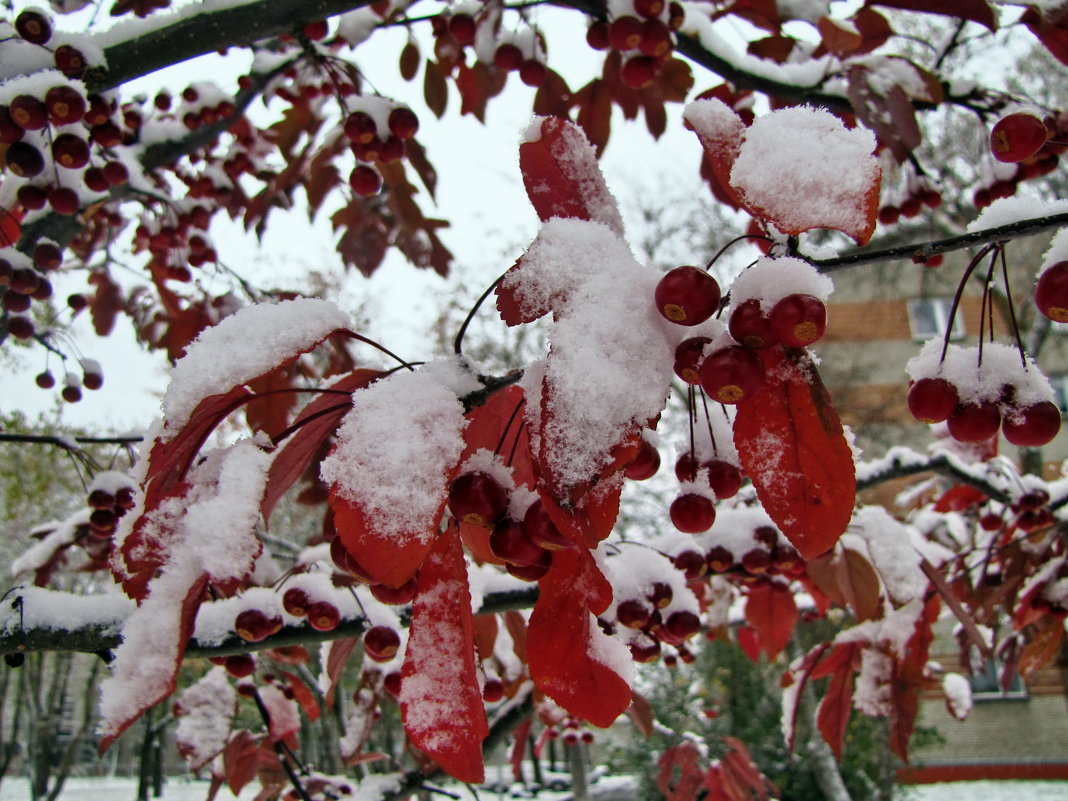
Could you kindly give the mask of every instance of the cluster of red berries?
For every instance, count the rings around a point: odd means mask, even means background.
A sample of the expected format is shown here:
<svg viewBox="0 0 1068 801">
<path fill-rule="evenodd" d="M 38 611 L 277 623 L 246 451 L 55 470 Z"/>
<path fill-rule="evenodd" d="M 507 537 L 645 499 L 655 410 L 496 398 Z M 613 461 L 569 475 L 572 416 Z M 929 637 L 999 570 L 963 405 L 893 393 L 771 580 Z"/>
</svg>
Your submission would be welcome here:
<svg viewBox="0 0 1068 801">
<path fill-rule="evenodd" d="M 1004 537 L 1010 537 L 1016 529 L 1029 534 L 1046 530 L 1056 522 L 1055 516 L 1049 506 L 1049 493 L 1042 489 L 1035 489 L 1023 493 L 1007 507 L 1011 514 L 1007 520 L 1004 512 L 987 511 L 978 518 L 978 526 L 986 532 L 1001 532 Z"/>
<path fill-rule="evenodd" d="M 761 578 L 780 575 L 789 578 L 798 578 L 806 573 L 805 563 L 795 548 L 785 540 L 772 525 L 755 525 L 751 532 L 751 537 L 744 540 L 745 544 L 740 557 L 730 548 L 721 543 L 715 544 L 710 534 L 707 542 L 697 543 L 692 541 L 674 553 L 672 561 L 676 568 L 683 572 L 687 581 L 699 580 L 707 574 L 723 574 L 748 584 Z M 694 548 L 695 544 L 708 545 L 704 551 Z"/>
<path fill-rule="evenodd" d="M 207 230 L 212 216 L 217 207 L 211 200 L 196 199 L 198 194 L 191 190 L 189 198 L 172 203 L 157 214 L 144 214 L 134 234 L 134 251 L 148 251 L 150 255 L 148 266 L 153 273 L 174 281 L 187 282 L 192 280 L 192 269 L 217 260 L 217 254 Z"/>
<path fill-rule="evenodd" d="M 579 744 L 592 744 L 596 739 L 593 731 L 587 728 L 581 719 L 571 716 L 566 716 L 558 723 L 548 726 L 545 731 L 547 736 L 551 739 L 558 739 L 567 746 L 575 746 Z"/>
<path fill-rule="evenodd" d="M 509 491 L 493 476 L 482 470 L 471 470 L 458 476 L 450 484 L 447 503 L 450 513 L 461 523 L 491 529 L 488 544 L 493 554 L 504 563 L 508 573 L 524 581 L 536 581 L 547 572 L 551 564 L 552 552 L 571 546 L 571 541 L 563 535 L 549 517 L 540 498 L 533 501 L 519 520 L 509 516 Z"/>
<path fill-rule="evenodd" d="M 700 617 L 693 611 L 683 608 L 668 611 L 674 599 L 674 592 L 669 583 L 662 581 L 652 581 L 642 588 L 638 594 L 618 600 L 614 608 L 614 619 L 603 617 L 598 620 L 599 624 L 606 633 L 613 634 L 621 629 L 634 660 L 640 662 L 653 662 L 661 657 L 662 644 L 678 648 L 701 629 Z"/>
<path fill-rule="evenodd" d="M 395 105 L 385 115 L 376 115 L 365 110 L 356 110 L 349 113 L 343 124 L 344 132 L 350 143 L 350 147 L 358 162 L 349 177 L 349 185 L 356 194 L 362 197 L 374 195 L 381 189 L 382 181 L 380 174 L 371 164 L 376 161 L 387 163 L 399 160 L 405 156 L 405 142 L 413 138 L 418 131 L 419 123 L 417 115 L 407 106 Z M 384 116 L 384 121 L 376 118 L 376 116 Z"/>
<path fill-rule="evenodd" d="M 903 188 L 894 202 L 882 206 L 877 214 L 880 225 L 891 225 L 896 223 L 902 218 L 911 219 L 917 217 L 925 206 L 932 209 L 940 206 L 942 202 L 942 195 L 933 182 L 925 175 L 920 175 L 910 172 Z"/>
<path fill-rule="evenodd" d="M 717 453 L 709 458 L 698 458 L 691 450 L 679 455 L 675 465 L 675 474 L 682 487 L 681 493 L 674 499 L 669 508 L 669 515 L 675 528 L 685 533 L 697 534 L 708 530 L 714 524 L 716 515 L 714 501 L 734 497 L 740 489 L 743 482 L 743 475 L 739 465 Z"/>
<path fill-rule="evenodd" d="M 174 100 L 170 93 L 164 90 L 157 93 L 153 100 L 154 108 L 166 118 L 178 119 L 190 131 L 233 117 L 236 113 L 236 109 L 231 99 L 215 86 L 204 82 L 187 86 L 181 93 L 182 103 L 178 108 L 174 109 Z M 134 105 L 128 105 L 128 114 L 141 114 Z M 127 124 L 131 128 L 139 128 L 140 124 L 134 125 Z M 129 123 L 138 122 L 131 117 Z"/>
<path fill-rule="evenodd" d="M 964 443 L 985 442 L 1001 432 L 1009 443 L 1023 447 L 1039 447 L 1051 441 L 1061 428 L 1061 413 L 1057 405 L 1043 395 L 1052 395 L 1047 382 L 1044 386 L 1046 392 L 1036 395 L 1034 387 L 1041 386 L 1035 379 L 1041 375 L 1030 359 L 1021 367 L 1019 353 L 1007 346 L 990 343 L 983 349 L 983 356 L 988 362 L 992 359 L 1020 368 L 1012 372 L 998 370 L 1003 377 L 978 393 L 973 389 L 965 391 L 955 382 L 954 376 L 975 374 L 978 349 L 954 346 L 946 350 L 946 359 L 939 361 L 939 371 L 928 375 L 914 373 L 908 396 L 908 409 L 917 420 L 931 424 L 945 422 L 951 438 Z M 957 367 L 966 364 L 971 372 L 961 372 Z"/>
<path fill-rule="evenodd" d="M 534 31 L 528 36 L 513 36 L 509 39 L 499 40 L 494 51 L 493 66 L 503 72 L 517 72 L 522 83 L 533 88 L 541 86 L 549 75 L 539 37 Z M 474 46 L 480 25 L 489 19 L 488 15 L 479 14 L 472 6 L 470 11 L 456 8 L 438 15 L 431 20 L 437 50 L 454 48 L 459 51 Z"/>
<path fill-rule="evenodd" d="M 974 204 L 983 209 L 995 200 L 1013 196 L 1020 182 L 1049 174 L 1057 169 L 1060 157 L 1068 148 L 1068 114 L 1060 113 L 1041 116 L 1028 110 L 1005 115 L 992 127 L 990 142 L 991 153 L 997 161 L 974 194 Z"/>
<path fill-rule="evenodd" d="M 619 13 L 620 8 L 613 8 L 617 12 L 610 22 L 600 21 L 594 22 L 587 31 L 587 43 L 596 50 L 612 49 L 621 53 L 624 59 L 620 71 L 620 78 L 627 87 L 637 90 L 649 86 L 655 79 L 662 65 L 671 55 L 674 44 L 672 34 L 680 28 L 684 18 L 684 11 L 680 3 L 661 0 L 633 0 L 629 13 Z"/>
</svg>

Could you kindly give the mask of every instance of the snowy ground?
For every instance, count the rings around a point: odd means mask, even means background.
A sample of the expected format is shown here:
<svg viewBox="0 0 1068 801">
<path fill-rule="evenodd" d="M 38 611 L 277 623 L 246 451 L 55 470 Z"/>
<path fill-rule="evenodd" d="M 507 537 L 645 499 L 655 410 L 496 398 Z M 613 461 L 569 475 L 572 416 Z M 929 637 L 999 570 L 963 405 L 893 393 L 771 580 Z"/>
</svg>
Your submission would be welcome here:
<svg viewBox="0 0 1068 801">
<path fill-rule="evenodd" d="M 904 801 L 1068 801 L 1068 782 L 1042 781 L 976 781 L 921 785 L 905 788 L 901 796 Z M 67 781 L 59 801 L 133 801 L 136 797 L 136 782 L 132 779 L 115 778 L 97 779 L 74 778 Z M 208 783 L 171 778 L 165 785 L 163 801 L 203 801 L 207 794 Z M 0 801 L 27 801 L 29 796 L 26 780 L 6 777 L 0 785 Z M 238 801 L 251 801 L 255 794 L 255 789 L 250 787 L 241 793 Z M 234 801 L 234 796 L 225 790 L 219 793 L 216 801 Z M 545 797 L 561 798 L 561 794 L 549 794 Z M 483 794 L 483 800 L 496 796 Z"/>
</svg>

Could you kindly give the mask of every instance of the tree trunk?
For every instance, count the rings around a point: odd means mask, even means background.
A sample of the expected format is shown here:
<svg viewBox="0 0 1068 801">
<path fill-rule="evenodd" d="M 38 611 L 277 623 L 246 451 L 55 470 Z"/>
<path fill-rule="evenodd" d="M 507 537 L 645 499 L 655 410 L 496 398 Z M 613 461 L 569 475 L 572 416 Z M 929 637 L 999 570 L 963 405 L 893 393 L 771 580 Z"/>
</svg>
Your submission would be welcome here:
<svg viewBox="0 0 1068 801">
<path fill-rule="evenodd" d="M 567 752 L 572 784 L 572 796 L 575 801 L 589 801 L 589 791 L 587 779 L 588 762 L 586 756 L 585 747 L 581 742 L 574 745 L 565 746 Z"/>
</svg>

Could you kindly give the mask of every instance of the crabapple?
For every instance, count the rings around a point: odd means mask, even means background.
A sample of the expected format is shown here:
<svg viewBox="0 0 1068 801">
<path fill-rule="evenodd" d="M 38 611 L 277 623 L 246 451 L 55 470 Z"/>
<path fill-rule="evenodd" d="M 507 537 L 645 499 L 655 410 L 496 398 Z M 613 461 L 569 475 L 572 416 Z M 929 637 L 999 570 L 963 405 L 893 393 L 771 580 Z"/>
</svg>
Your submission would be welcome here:
<svg viewBox="0 0 1068 801">
<path fill-rule="evenodd" d="M 1043 120 L 1036 115 L 1026 112 L 1018 112 L 1007 115 L 996 122 L 991 130 L 990 143 L 992 153 L 998 161 L 1012 163 L 1021 161 L 1035 155 L 1047 140 L 1049 133 Z"/>
<path fill-rule="evenodd" d="M 959 405 L 959 397 L 956 387 L 946 379 L 929 377 L 916 380 L 909 389 L 907 402 L 911 414 L 919 421 L 931 424 L 946 421 Z"/>
<path fill-rule="evenodd" d="M 715 519 L 715 508 L 713 502 L 708 497 L 694 493 L 686 493 L 676 498 L 671 504 L 669 510 L 670 518 L 677 529 L 685 533 L 697 534 L 708 530 L 712 525 Z"/>
</svg>

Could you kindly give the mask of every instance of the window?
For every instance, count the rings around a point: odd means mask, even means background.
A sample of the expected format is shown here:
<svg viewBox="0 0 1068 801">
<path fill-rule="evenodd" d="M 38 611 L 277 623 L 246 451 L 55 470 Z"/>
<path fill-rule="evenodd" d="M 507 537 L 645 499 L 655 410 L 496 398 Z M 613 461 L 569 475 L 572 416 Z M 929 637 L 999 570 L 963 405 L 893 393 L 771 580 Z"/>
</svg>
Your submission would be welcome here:
<svg viewBox="0 0 1068 801">
<path fill-rule="evenodd" d="M 953 302 L 951 298 L 920 298 L 908 301 L 908 311 L 911 330 L 914 339 L 921 340 L 926 340 L 936 337 L 943 337 L 946 331 Z M 951 334 L 951 339 L 960 339 L 965 336 L 964 325 L 960 309 L 954 319 Z"/>
<path fill-rule="evenodd" d="M 1004 664 L 999 660 L 989 658 L 984 665 L 981 671 L 977 671 L 968 679 L 974 698 L 980 700 L 1013 699 L 1027 698 L 1027 693 L 1026 687 L 1018 674 L 1014 672 L 1008 690 L 1003 692 L 1000 685 L 1000 675 Z"/>
</svg>

